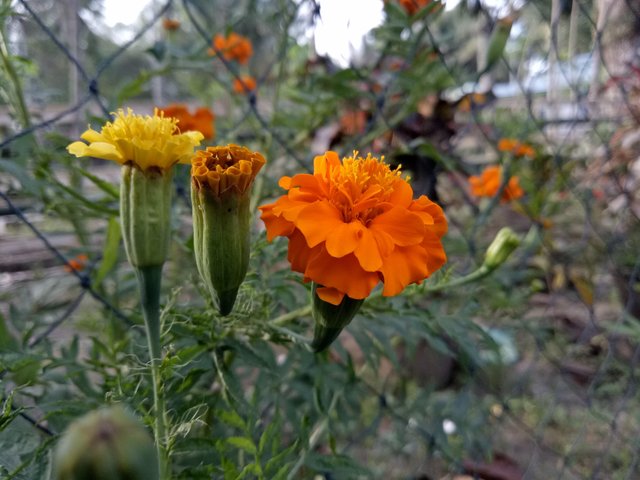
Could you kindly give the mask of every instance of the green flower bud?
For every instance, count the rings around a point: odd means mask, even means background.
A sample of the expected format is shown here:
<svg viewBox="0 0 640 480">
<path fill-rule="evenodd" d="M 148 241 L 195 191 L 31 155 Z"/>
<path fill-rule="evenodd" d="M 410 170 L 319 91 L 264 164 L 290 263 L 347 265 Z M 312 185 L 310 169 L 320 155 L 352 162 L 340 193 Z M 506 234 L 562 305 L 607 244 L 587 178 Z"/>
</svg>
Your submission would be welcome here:
<svg viewBox="0 0 640 480">
<path fill-rule="evenodd" d="M 131 162 L 122 166 L 122 178 L 120 198 L 120 214 L 123 237 L 128 260 L 135 267 L 144 267 L 161 266 L 167 258 L 170 241 L 170 217 L 172 190 L 173 169 L 150 168 L 144 171 Z"/>
<path fill-rule="evenodd" d="M 328 348 L 339 335 L 342 330 L 348 325 L 357 313 L 364 302 L 364 299 L 358 300 L 353 299 L 345 295 L 340 303 L 336 305 L 327 302 L 321 299 L 316 292 L 318 285 L 314 282 L 312 285 L 312 315 L 315 323 L 313 340 L 311 346 L 314 352 L 320 352 Z"/>
<path fill-rule="evenodd" d="M 484 266 L 492 271 L 504 263 L 511 254 L 520 244 L 520 237 L 508 227 L 503 227 L 498 233 L 488 248 L 485 254 Z"/>
<path fill-rule="evenodd" d="M 233 144 L 226 147 L 209 147 L 205 150 L 197 152 L 192 161 L 192 180 L 191 184 L 195 257 L 198 270 L 200 275 L 213 298 L 218 300 L 220 314 L 225 315 L 230 313 L 234 305 L 238 290 L 247 273 L 250 253 L 250 231 L 251 223 L 250 200 L 250 190 L 256 175 L 265 163 L 265 159 L 258 153 Z"/>
<path fill-rule="evenodd" d="M 115 406 L 91 412 L 73 422 L 63 434 L 57 446 L 54 457 L 53 480 L 158 480 L 159 475 L 157 454 L 151 437 L 139 420 L 121 407 Z"/>
</svg>

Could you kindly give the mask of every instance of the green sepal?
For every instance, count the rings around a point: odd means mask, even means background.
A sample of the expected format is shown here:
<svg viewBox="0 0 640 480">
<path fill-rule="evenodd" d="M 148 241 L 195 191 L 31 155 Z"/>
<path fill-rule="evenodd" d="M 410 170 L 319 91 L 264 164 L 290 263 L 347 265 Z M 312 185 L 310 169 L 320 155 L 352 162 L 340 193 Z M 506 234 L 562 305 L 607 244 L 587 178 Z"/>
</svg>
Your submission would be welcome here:
<svg viewBox="0 0 640 480">
<path fill-rule="evenodd" d="M 250 230 L 251 220 L 249 195 L 244 194 L 217 196 L 206 186 L 197 187 L 192 183 L 191 189 L 194 237 L 194 248 L 196 263 L 199 273 L 213 299 L 217 302 L 221 315 L 228 315 L 233 308 L 239 288 L 247 273 L 250 254 Z"/>
<path fill-rule="evenodd" d="M 314 282 L 312 285 L 312 315 L 315 323 L 313 340 L 310 346 L 314 352 L 320 352 L 328 348 L 355 316 L 364 302 L 364 299 L 359 300 L 353 299 L 345 295 L 339 305 L 334 305 L 324 301 L 318 296 L 317 291 L 318 285 Z"/>
<path fill-rule="evenodd" d="M 171 235 L 170 216 L 171 206 L 173 169 L 164 169 L 150 168 L 144 171 L 132 164 L 124 164 L 121 171 L 120 215 L 123 238 L 128 259 L 134 267 L 148 267 L 162 265 L 167 259 Z"/>
</svg>

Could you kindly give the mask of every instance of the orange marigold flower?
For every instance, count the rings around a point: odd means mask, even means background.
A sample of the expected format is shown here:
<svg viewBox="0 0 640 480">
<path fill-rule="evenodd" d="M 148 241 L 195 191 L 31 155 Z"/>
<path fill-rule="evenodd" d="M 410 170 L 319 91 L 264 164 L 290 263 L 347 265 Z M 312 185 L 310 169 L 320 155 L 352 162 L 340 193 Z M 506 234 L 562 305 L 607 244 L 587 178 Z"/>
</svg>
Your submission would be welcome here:
<svg viewBox="0 0 640 480">
<path fill-rule="evenodd" d="M 531 158 L 535 157 L 535 151 L 533 147 L 532 146 L 525 143 L 521 143 L 523 144 L 519 144 L 513 151 L 513 154 L 518 157 L 522 156 L 526 156 Z"/>
<path fill-rule="evenodd" d="M 479 197 L 494 197 L 498 192 L 501 182 L 502 171 L 501 167 L 496 166 L 492 166 L 487 168 L 478 176 L 471 176 L 469 180 L 471 187 L 472 194 Z M 511 177 L 501 196 L 502 203 L 517 199 L 523 196 L 524 192 L 520 186 L 519 181 L 517 177 Z"/>
<path fill-rule="evenodd" d="M 250 92 L 255 90 L 257 85 L 256 80 L 252 76 L 246 75 L 241 76 L 241 77 L 234 79 L 233 85 L 233 89 L 235 93 L 242 94 L 246 94 Z"/>
<path fill-rule="evenodd" d="M 165 30 L 171 32 L 178 30 L 180 28 L 181 22 L 175 19 L 171 18 L 164 18 L 162 22 L 162 25 Z"/>
<path fill-rule="evenodd" d="M 533 158 L 535 155 L 535 151 L 533 147 L 527 143 L 523 143 L 515 139 L 511 138 L 503 138 L 499 140 L 497 148 L 501 152 L 510 153 L 517 157 L 526 156 Z"/>
<path fill-rule="evenodd" d="M 246 64 L 253 54 L 253 49 L 251 41 L 247 37 L 231 32 L 225 37 L 219 34 L 215 35 L 213 42 L 213 48 L 209 48 L 207 52 L 210 56 L 214 56 L 220 53 L 225 60 L 232 61 L 234 60 L 241 64 Z"/>
<path fill-rule="evenodd" d="M 203 135 L 205 139 L 213 139 L 215 136 L 215 116 L 212 111 L 205 107 L 201 107 L 196 110 L 194 114 L 191 114 L 187 106 L 183 104 L 171 104 L 161 109 L 166 117 L 172 117 L 178 119 L 178 126 L 181 131 L 199 131 Z"/>
<path fill-rule="evenodd" d="M 501 138 L 498 143 L 497 149 L 501 152 L 509 153 L 512 152 L 519 144 L 519 143 L 516 139 L 510 138 Z"/>
<path fill-rule="evenodd" d="M 422 282 L 446 262 L 446 255 L 440 240 L 447 230 L 447 222 L 441 208 L 423 195 L 413 200 L 413 191 L 407 180 L 401 177 L 399 169 L 391 170 L 388 165 L 369 154 L 366 158 L 358 157 L 357 152 L 341 161 L 337 153 L 330 151 L 314 159 L 314 173 L 283 177 L 278 184 L 288 192 L 273 203 L 260 207 L 269 242 L 277 236 L 285 236 L 289 238 L 288 257 L 292 269 L 303 274 L 306 281 L 313 281 L 318 285 L 317 294 L 325 302 L 338 305 L 345 296 L 357 300 L 366 298 L 380 281 L 384 283 L 383 296 L 398 295 L 409 284 Z"/>
<path fill-rule="evenodd" d="M 73 258 L 68 260 L 66 265 L 64 265 L 64 270 L 68 272 L 77 271 L 82 271 L 86 266 L 88 260 L 88 256 L 86 254 L 82 253 Z"/>
</svg>

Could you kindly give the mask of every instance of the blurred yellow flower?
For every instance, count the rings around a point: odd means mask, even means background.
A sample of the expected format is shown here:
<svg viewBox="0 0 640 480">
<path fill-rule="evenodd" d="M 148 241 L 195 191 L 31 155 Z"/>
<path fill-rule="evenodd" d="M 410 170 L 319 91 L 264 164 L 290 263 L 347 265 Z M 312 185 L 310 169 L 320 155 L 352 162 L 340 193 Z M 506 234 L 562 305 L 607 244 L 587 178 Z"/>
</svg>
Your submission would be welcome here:
<svg viewBox="0 0 640 480">
<path fill-rule="evenodd" d="M 80 137 L 88 143 L 80 141 L 74 142 L 67 147 L 68 152 L 78 157 L 92 157 L 115 161 L 122 165 L 132 163 L 144 171 L 152 167 L 167 169 L 178 163 L 189 163 L 193 154 L 194 147 L 200 144 L 203 137 L 202 133 L 193 131 L 181 133 L 177 125 L 177 119 L 166 116 L 155 108 L 153 116 L 136 115 L 129 107 L 126 114 L 121 108 L 113 114 L 115 118 L 112 122 L 107 122 L 99 132 L 89 128 Z"/>
</svg>

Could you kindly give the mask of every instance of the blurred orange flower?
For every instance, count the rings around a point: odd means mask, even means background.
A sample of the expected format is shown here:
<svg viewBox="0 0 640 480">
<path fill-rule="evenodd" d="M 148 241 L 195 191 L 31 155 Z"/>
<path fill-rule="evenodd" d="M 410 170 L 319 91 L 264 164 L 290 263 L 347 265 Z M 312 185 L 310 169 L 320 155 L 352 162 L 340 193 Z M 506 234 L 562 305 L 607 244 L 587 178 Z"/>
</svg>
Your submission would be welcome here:
<svg viewBox="0 0 640 480">
<path fill-rule="evenodd" d="M 171 18 L 167 18 L 167 17 L 163 19 L 162 24 L 163 28 L 167 31 L 173 32 L 179 29 L 181 24 L 178 20 Z"/>
<path fill-rule="evenodd" d="M 64 270 L 68 272 L 77 271 L 82 271 L 86 266 L 88 260 L 88 256 L 86 254 L 82 253 L 73 258 L 68 260 L 66 265 L 64 265 Z"/>
<path fill-rule="evenodd" d="M 241 94 L 245 94 L 255 90 L 257 85 L 255 80 L 252 76 L 246 75 L 241 76 L 241 77 L 234 79 L 233 85 L 233 89 L 235 93 Z"/>
<path fill-rule="evenodd" d="M 441 208 L 423 195 L 413 200 L 413 191 L 407 180 L 401 177 L 399 169 L 391 170 L 388 165 L 369 154 L 366 158 L 358 157 L 357 152 L 341 161 L 337 153 L 330 151 L 314 158 L 314 173 L 281 178 L 279 185 L 289 192 L 273 203 L 260 207 L 269 242 L 277 236 L 285 236 L 289 238 L 288 256 L 292 270 L 303 273 L 305 281 L 313 281 L 318 285 L 317 294 L 323 301 L 336 305 L 340 304 L 345 295 L 356 300 L 366 298 L 380 281 L 384 284 L 382 292 L 384 296 L 398 295 L 409 284 L 422 282 L 446 262 L 446 256 L 440 239 L 447 232 L 447 222 Z"/>
<path fill-rule="evenodd" d="M 502 169 L 498 166 L 487 167 L 479 176 L 471 176 L 469 180 L 471 187 L 472 194 L 478 197 L 494 197 L 498 192 L 501 183 Z M 517 177 L 511 177 L 501 196 L 501 203 L 517 199 L 523 196 L 524 192 L 520 186 L 519 181 Z"/>
<path fill-rule="evenodd" d="M 526 156 L 532 158 L 535 156 L 535 152 L 534 148 L 530 145 L 526 144 L 520 144 L 514 149 L 513 154 L 518 157 L 521 156 Z"/>
<path fill-rule="evenodd" d="M 367 119 L 365 110 L 351 110 L 344 112 L 340 119 L 340 128 L 343 133 L 347 135 L 355 135 L 363 133 L 365 130 Z"/>
<path fill-rule="evenodd" d="M 172 117 L 178 119 L 178 128 L 182 131 L 197 131 L 201 132 L 205 139 L 213 139 L 215 136 L 215 116 L 212 111 L 204 107 L 197 108 L 194 114 L 190 114 L 188 107 L 184 104 L 171 104 L 159 110 L 164 112 L 165 117 Z"/>
<path fill-rule="evenodd" d="M 535 151 L 533 147 L 527 143 L 523 143 L 513 138 L 501 138 L 498 143 L 497 147 L 500 152 L 511 153 L 517 157 L 526 156 L 532 158 L 535 156 Z"/>
<path fill-rule="evenodd" d="M 458 102 L 458 110 L 462 112 L 467 112 L 471 111 L 472 107 L 475 108 L 479 107 L 483 105 L 487 102 L 487 98 L 485 94 L 479 93 L 472 93 L 463 96 Z"/>
<path fill-rule="evenodd" d="M 231 32 L 225 37 L 219 34 L 216 34 L 213 40 L 213 48 L 209 48 L 207 52 L 210 56 L 216 56 L 219 52 L 223 57 L 224 59 L 230 61 L 234 60 L 241 64 L 246 64 L 249 60 L 253 53 L 252 43 L 247 37 Z"/>
<path fill-rule="evenodd" d="M 414 15 L 418 11 L 423 8 L 432 3 L 432 0 L 397 0 L 398 3 L 404 8 L 408 15 Z"/>
<path fill-rule="evenodd" d="M 519 143 L 516 139 L 510 138 L 501 138 L 498 143 L 497 147 L 500 152 L 512 152 L 516 147 Z"/>
</svg>

